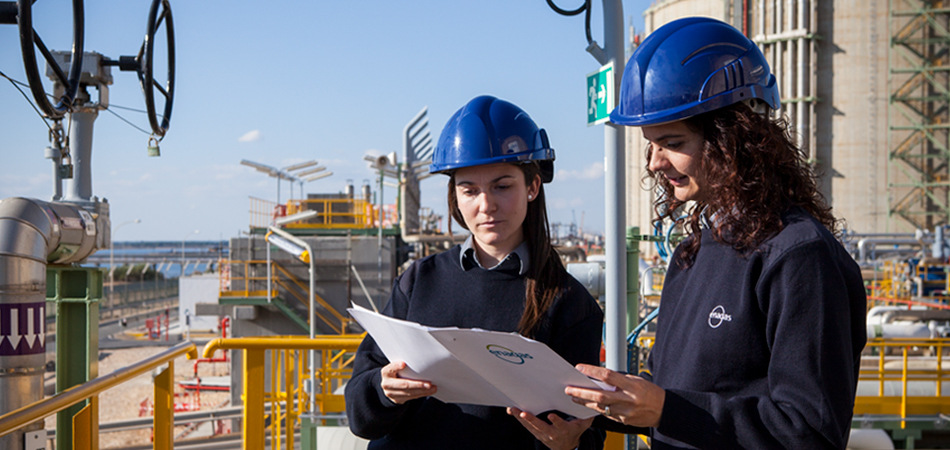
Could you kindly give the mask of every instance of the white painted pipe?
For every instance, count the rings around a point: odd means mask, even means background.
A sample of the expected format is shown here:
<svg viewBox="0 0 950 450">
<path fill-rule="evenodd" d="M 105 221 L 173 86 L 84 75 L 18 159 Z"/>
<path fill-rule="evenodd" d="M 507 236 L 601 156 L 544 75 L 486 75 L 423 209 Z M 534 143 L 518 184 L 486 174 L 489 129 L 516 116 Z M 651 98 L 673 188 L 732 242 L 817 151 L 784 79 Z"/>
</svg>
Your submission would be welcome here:
<svg viewBox="0 0 950 450">
<path fill-rule="evenodd" d="M 567 264 L 567 272 L 571 275 L 586 288 L 591 295 L 596 298 L 604 295 L 605 291 L 605 272 L 604 267 L 601 263 L 595 262 L 586 262 L 582 263 L 571 263 Z"/>
<path fill-rule="evenodd" d="M 927 339 L 931 338 L 931 330 L 926 322 L 894 322 L 896 323 L 867 324 L 867 335 L 869 339 L 876 338 L 922 338 Z"/>
<path fill-rule="evenodd" d="M 889 321 L 886 313 L 901 311 L 905 311 L 909 310 L 914 311 L 925 311 L 929 308 L 919 305 L 914 305 L 909 308 L 905 306 L 879 305 L 871 308 L 868 312 L 866 318 L 866 323 L 870 325 L 873 323 L 880 324 Z"/>
<path fill-rule="evenodd" d="M 848 450 L 888 450 L 895 449 L 894 444 L 889 435 L 882 429 L 852 429 L 847 447 Z"/>
</svg>

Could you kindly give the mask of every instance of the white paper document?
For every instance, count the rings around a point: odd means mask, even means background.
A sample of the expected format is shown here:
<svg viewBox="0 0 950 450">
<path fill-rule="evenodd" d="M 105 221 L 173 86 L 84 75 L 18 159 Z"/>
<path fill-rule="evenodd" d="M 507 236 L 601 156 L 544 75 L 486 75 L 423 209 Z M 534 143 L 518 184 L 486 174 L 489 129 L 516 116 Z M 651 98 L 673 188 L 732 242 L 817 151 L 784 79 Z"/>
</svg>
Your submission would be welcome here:
<svg viewBox="0 0 950 450">
<path fill-rule="evenodd" d="M 354 304 L 348 311 L 372 337 L 389 360 L 406 362 L 408 368 L 399 374 L 405 378 L 430 381 L 437 387 L 435 398 L 448 403 L 464 403 L 491 406 L 514 407 L 536 415 L 546 411 L 557 410 L 579 418 L 586 418 L 598 415 L 596 411 L 575 403 L 563 391 L 568 386 L 613 390 L 609 385 L 588 378 L 546 345 L 518 334 L 472 329 L 426 327 L 416 323 L 387 317 Z"/>
</svg>

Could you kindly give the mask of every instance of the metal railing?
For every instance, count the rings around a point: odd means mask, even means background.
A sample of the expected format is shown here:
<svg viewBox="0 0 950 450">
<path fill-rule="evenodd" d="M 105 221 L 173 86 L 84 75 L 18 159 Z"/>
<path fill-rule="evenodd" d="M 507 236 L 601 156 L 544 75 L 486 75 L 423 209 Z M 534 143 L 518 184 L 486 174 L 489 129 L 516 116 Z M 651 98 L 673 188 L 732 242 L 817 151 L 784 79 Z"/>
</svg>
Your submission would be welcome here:
<svg viewBox="0 0 950 450">
<path fill-rule="evenodd" d="M 219 271 L 219 285 L 220 297 L 267 297 L 267 288 L 262 289 L 268 281 L 266 260 L 221 260 L 218 265 L 223 269 Z M 272 289 L 271 297 L 278 295 L 276 289 Z M 259 275 L 254 274 L 263 272 Z"/>
<path fill-rule="evenodd" d="M 855 402 L 854 413 L 856 417 L 863 414 L 874 415 L 894 415 L 900 417 L 902 429 L 908 416 L 950 414 L 950 399 L 943 398 L 943 382 L 950 382 L 950 371 L 943 368 L 944 355 L 950 348 L 950 339 L 888 338 L 868 339 L 867 347 L 878 359 L 877 367 L 873 369 L 862 367 L 859 374 L 859 382 L 876 383 L 879 389 L 876 396 L 858 395 Z M 934 357 L 909 359 L 910 352 L 921 353 L 926 352 L 934 355 Z M 888 395 L 888 387 L 900 387 L 899 395 Z M 910 392 L 909 386 L 912 382 L 918 393 Z M 926 391 L 928 395 L 914 395 Z M 887 355 L 899 353 L 901 357 Z"/>
<path fill-rule="evenodd" d="M 335 199 L 320 199 L 292 200 L 287 202 L 287 215 L 308 211 L 316 211 L 317 215 L 312 218 L 287 224 L 285 228 L 324 228 L 335 229 L 358 228 L 373 228 L 373 205 L 362 199 L 333 198 Z"/>
<path fill-rule="evenodd" d="M 269 297 L 267 290 L 268 273 L 266 260 L 249 260 L 245 261 L 229 260 L 219 262 L 220 267 L 228 269 L 219 271 L 219 284 L 220 288 L 219 297 L 236 299 L 243 298 L 273 298 L 279 296 L 278 286 L 304 305 L 308 305 L 307 295 L 309 291 L 309 286 L 284 267 L 276 262 L 271 260 L 270 281 L 271 291 Z M 327 314 L 320 310 L 314 310 L 315 316 L 336 332 L 342 334 L 352 320 L 338 311 L 318 294 L 314 294 L 316 302 Z"/>
<path fill-rule="evenodd" d="M 286 449 L 294 448 L 294 430 L 298 426 L 301 415 L 307 413 L 324 415 L 345 410 L 343 395 L 335 393 L 352 374 L 352 362 L 363 335 L 332 335 L 313 338 L 292 337 L 218 338 L 208 343 L 202 352 L 206 358 L 219 349 L 243 350 L 243 392 L 242 397 L 244 405 L 242 433 L 243 448 L 265 448 L 265 437 L 269 428 L 271 449 L 282 448 L 282 438 Z M 265 417 L 265 403 L 271 406 L 269 426 Z M 267 391 L 265 372 L 269 370 L 270 383 Z M 312 385 L 313 395 L 304 387 L 308 384 Z M 311 373 L 309 367 L 315 368 Z"/>
<path fill-rule="evenodd" d="M 249 219 L 250 228 L 266 228 L 274 223 L 275 218 L 306 211 L 316 211 L 317 215 L 312 218 L 287 224 L 285 228 L 296 229 L 367 229 L 380 227 L 380 215 L 379 206 L 363 199 L 332 198 L 322 199 L 290 200 L 285 204 L 278 204 L 274 202 L 250 196 Z M 399 225 L 397 204 L 384 204 L 382 208 L 382 228 L 389 228 Z"/>
<path fill-rule="evenodd" d="M 305 296 L 309 294 L 309 286 L 304 283 L 282 266 L 277 263 L 272 261 L 274 269 L 273 274 L 273 281 L 293 296 L 304 305 L 308 305 L 308 300 Z M 336 320 L 332 320 L 319 310 L 314 309 L 314 314 L 333 330 L 339 334 L 343 334 L 351 320 L 347 317 L 343 315 L 318 294 L 314 293 L 314 300 Z M 285 278 L 280 278 L 281 274 Z M 296 285 L 296 289 L 292 287 Z"/>
<path fill-rule="evenodd" d="M 275 202 L 254 197 L 249 197 L 250 206 L 249 207 L 249 220 L 250 228 L 265 228 L 272 224 L 274 219 L 277 215 L 281 215 L 283 209 Z"/>
<path fill-rule="evenodd" d="M 0 437 L 8 434 L 29 424 L 42 419 L 88 399 L 89 404 L 73 416 L 73 449 L 98 449 L 98 394 L 161 366 L 167 364 L 154 379 L 155 410 L 153 420 L 155 449 L 173 449 L 174 401 L 173 393 L 174 371 L 174 360 L 183 355 L 191 359 L 197 358 L 197 349 L 192 342 L 184 342 L 158 354 L 111 373 L 66 390 L 48 398 L 0 416 Z"/>
</svg>

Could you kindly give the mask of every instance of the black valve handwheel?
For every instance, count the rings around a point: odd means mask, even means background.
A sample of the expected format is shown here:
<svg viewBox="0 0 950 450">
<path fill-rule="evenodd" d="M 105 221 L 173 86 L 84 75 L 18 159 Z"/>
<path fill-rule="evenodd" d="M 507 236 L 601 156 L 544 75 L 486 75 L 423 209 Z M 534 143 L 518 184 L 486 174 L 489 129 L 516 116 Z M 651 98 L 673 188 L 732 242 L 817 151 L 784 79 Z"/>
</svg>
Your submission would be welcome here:
<svg viewBox="0 0 950 450">
<path fill-rule="evenodd" d="M 139 63 L 138 76 L 144 92 L 147 114 L 153 133 L 161 138 L 168 130 L 173 106 L 175 79 L 175 48 L 173 18 L 169 0 L 153 0 L 148 17 L 146 36 L 137 58 Z M 155 35 L 159 28 L 164 23 L 166 29 L 167 51 L 168 62 L 166 87 L 164 88 L 153 78 Z M 155 89 L 165 97 L 164 109 L 160 124 L 156 114 L 155 95 Z"/>
<path fill-rule="evenodd" d="M 72 0 L 73 8 L 73 41 L 69 73 L 68 78 L 32 26 L 32 4 L 37 0 L 17 0 L 17 21 L 26 77 L 35 101 L 40 109 L 48 117 L 54 119 L 62 118 L 70 109 L 79 89 L 82 65 L 84 30 L 84 12 L 82 0 Z M 65 88 L 64 93 L 58 100 L 55 106 L 50 103 L 46 94 L 36 61 L 35 48 L 38 48 L 55 74 L 58 80 Z"/>
</svg>

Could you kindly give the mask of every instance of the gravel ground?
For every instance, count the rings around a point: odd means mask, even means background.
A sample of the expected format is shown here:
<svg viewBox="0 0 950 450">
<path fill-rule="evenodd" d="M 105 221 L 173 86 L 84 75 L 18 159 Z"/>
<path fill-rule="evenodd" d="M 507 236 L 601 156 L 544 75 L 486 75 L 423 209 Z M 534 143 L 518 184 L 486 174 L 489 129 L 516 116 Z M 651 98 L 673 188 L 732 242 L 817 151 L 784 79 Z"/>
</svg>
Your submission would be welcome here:
<svg viewBox="0 0 950 450">
<path fill-rule="evenodd" d="M 150 404 L 153 399 L 152 373 L 147 373 L 100 394 L 99 399 L 99 422 L 103 423 L 140 418 L 141 403 L 148 398 Z M 105 375 L 166 350 L 164 347 L 139 347 L 138 348 L 107 350 L 100 351 L 99 376 Z M 105 449 L 140 444 L 148 444 L 151 440 L 151 428 L 137 430 L 101 433 L 99 438 L 100 448 Z M 230 397 L 230 392 L 219 392 L 203 391 L 200 396 L 201 410 L 207 410 L 229 406 L 226 402 Z M 184 395 L 185 391 L 179 387 L 176 383 L 194 377 L 194 362 L 187 360 L 184 356 L 174 361 L 175 371 L 175 392 Z M 229 363 L 204 363 L 199 366 L 199 376 L 204 377 L 229 375 Z M 197 403 L 192 391 L 187 391 L 188 396 L 178 396 L 176 403 Z M 46 429 L 55 428 L 55 415 L 46 418 Z M 184 427 L 176 427 L 175 436 L 183 431 Z"/>
</svg>

